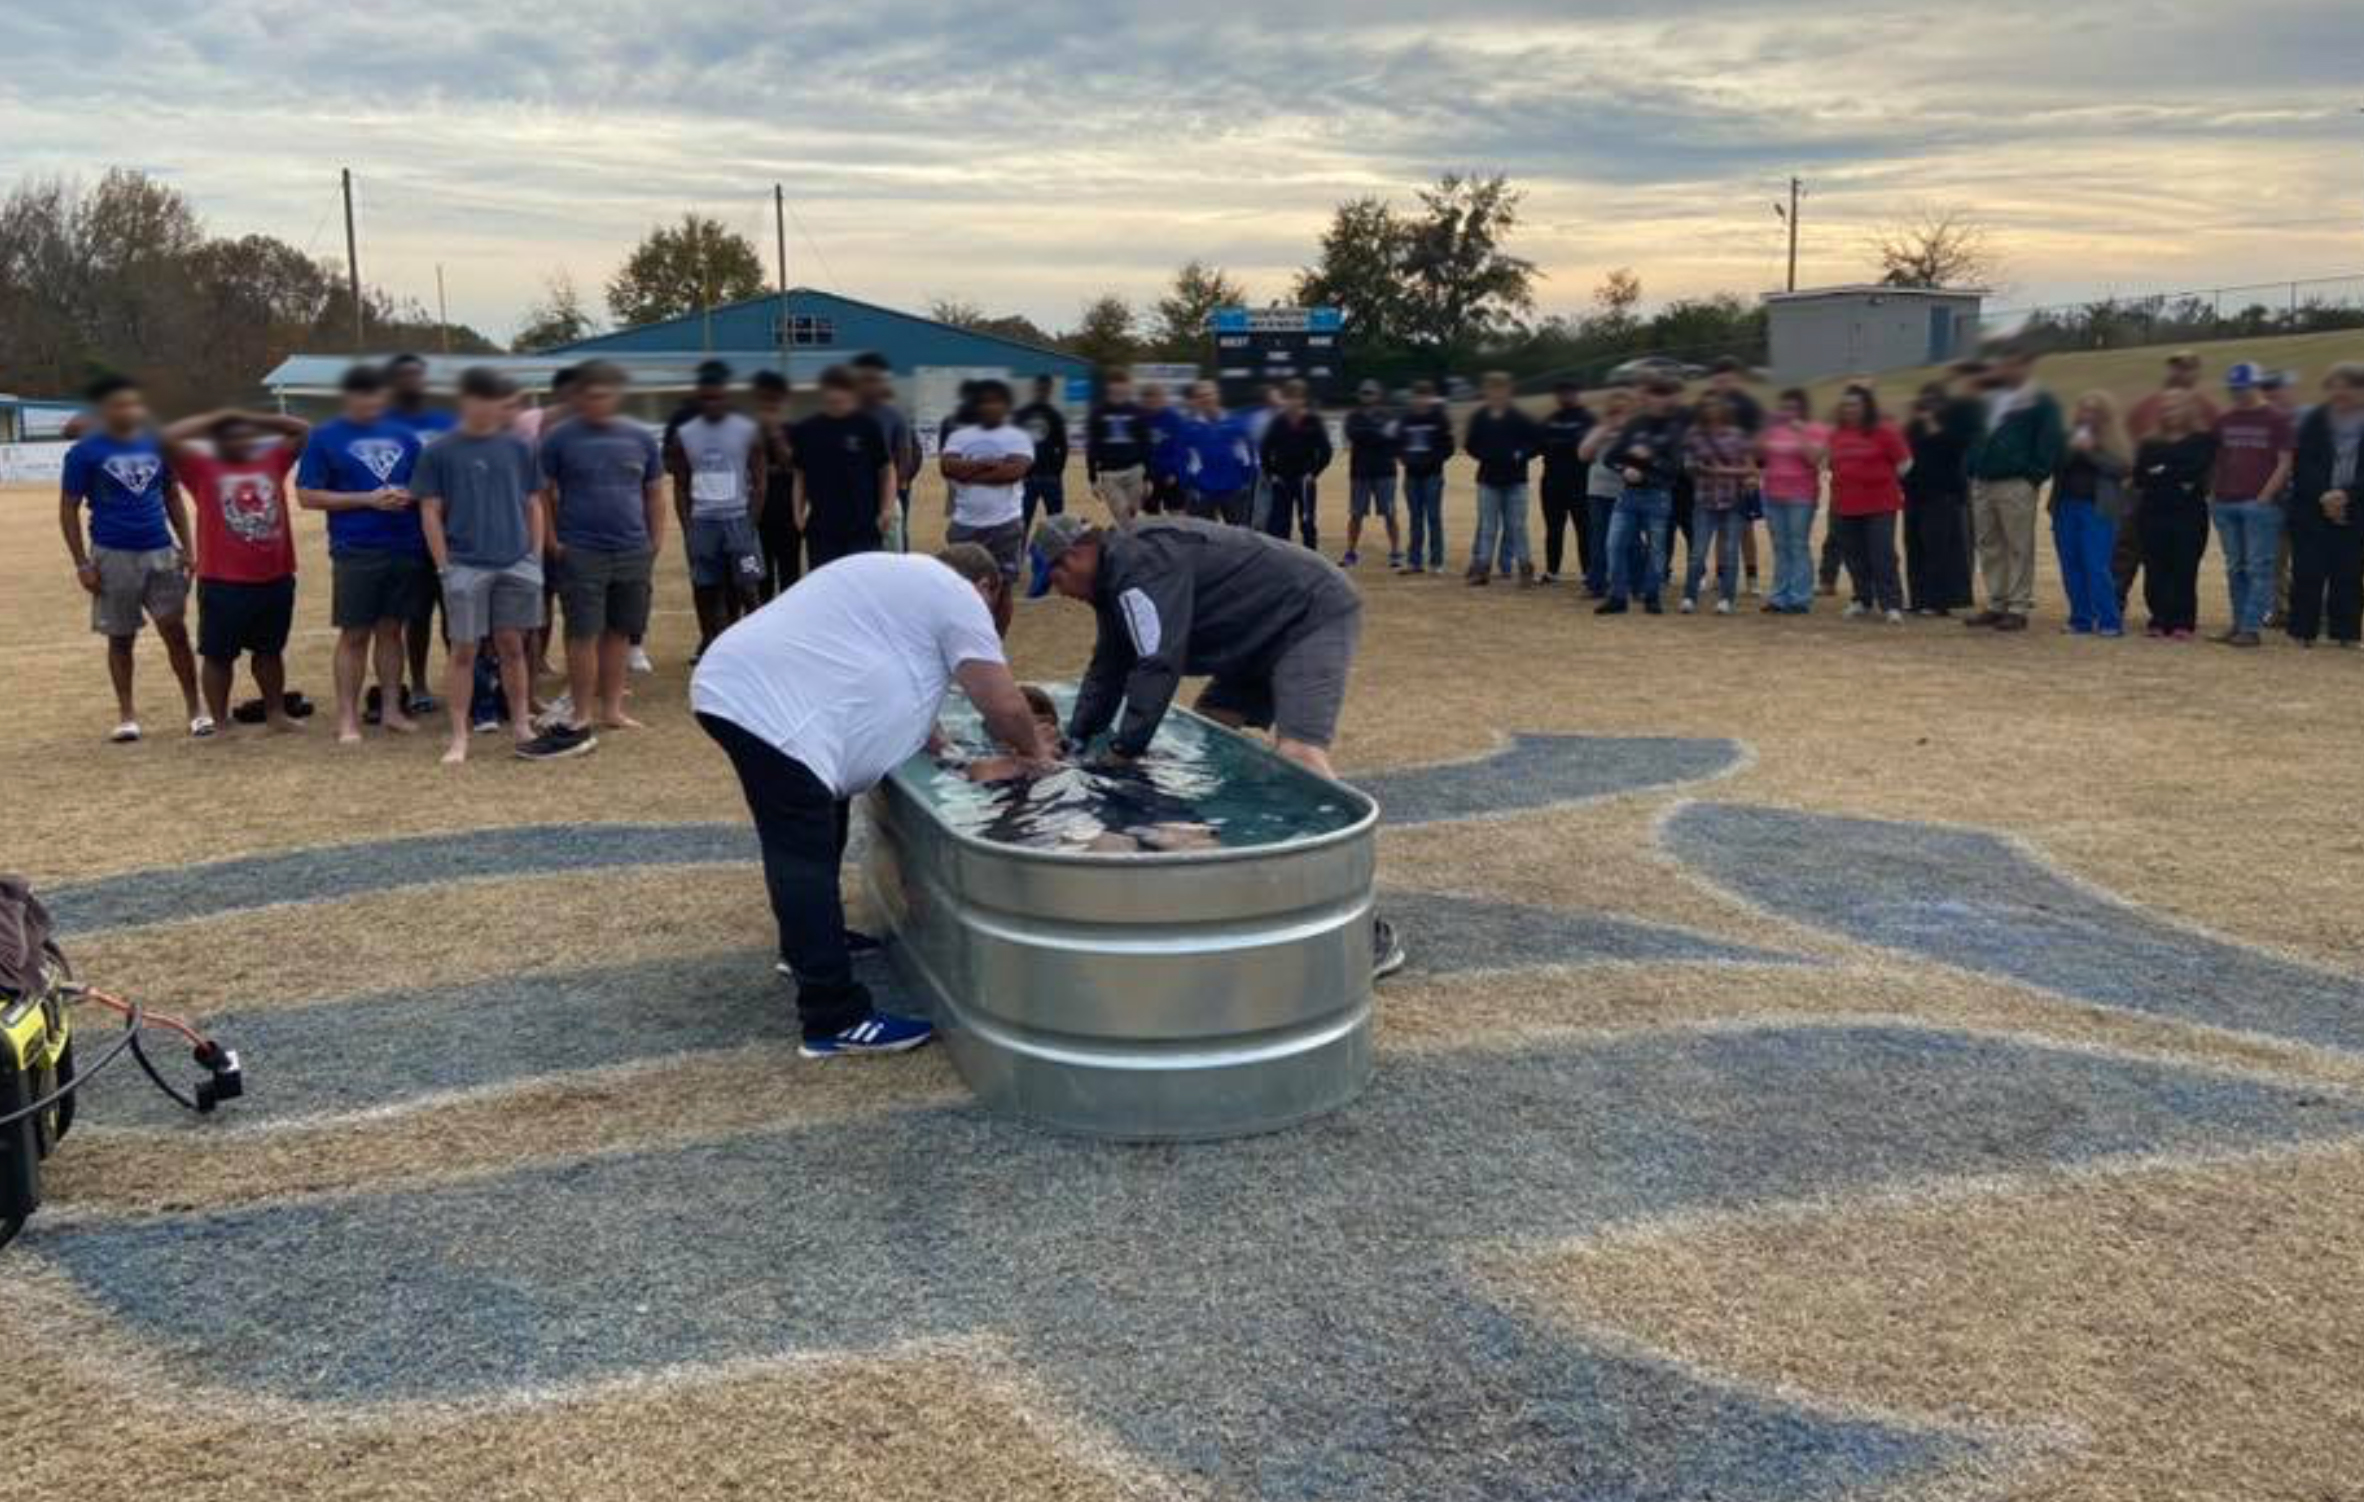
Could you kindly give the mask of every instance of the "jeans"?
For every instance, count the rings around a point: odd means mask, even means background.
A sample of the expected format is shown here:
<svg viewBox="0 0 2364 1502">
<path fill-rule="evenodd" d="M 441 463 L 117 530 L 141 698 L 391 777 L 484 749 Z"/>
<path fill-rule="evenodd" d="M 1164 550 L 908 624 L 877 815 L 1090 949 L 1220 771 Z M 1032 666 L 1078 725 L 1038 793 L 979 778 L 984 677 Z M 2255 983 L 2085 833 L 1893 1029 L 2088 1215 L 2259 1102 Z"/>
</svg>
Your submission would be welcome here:
<svg viewBox="0 0 2364 1502">
<path fill-rule="evenodd" d="M 2069 626 L 2072 631 L 2114 635 L 2122 632 L 2123 624 L 2112 568 L 2117 526 L 2091 499 L 2057 499 L 2052 516 L 2052 529 L 2064 587 L 2069 601 Z"/>
<path fill-rule="evenodd" d="M 1735 600 L 1739 583 L 1739 541 L 1747 522 L 1739 508 L 1718 509 L 1701 506 L 1694 509 L 1694 526 L 1687 561 L 1684 598 L 1694 601 L 1698 600 L 1711 547 L 1715 555 L 1719 594 L 1724 601 Z"/>
<path fill-rule="evenodd" d="M 1595 597 L 1606 593 L 1609 574 L 1608 539 L 1617 497 L 1588 494 L 1585 499 L 1584 524 L 1586 543 L 1583 555 L 1585 589 Z"/>
<path fill-rule="evenodd" d="M 1471 560 L 1472 571 L 1495 569 L 1505 574 L 1531 567 L 1527 525 L 1528 487 L 1523 483 L 1496 486 L 1481 483 L 1477 488 L 1477 532 Z"/>
<path fill-rule="evenodd" d="M 1665 490 L 1628 489 L 1619 499 L 1611 519 L 1608 542 L 1610 572 L 1608 590 L 1612 601 L 1624 601 L 1635 593 L 1654 600 L 1663 589 L 1668 562 L 1673 511 L 1673 496 Z M 1637 554 L 1637 539 L 1646 550 Z M 1634 579 L 1637 565 L 1642 578 Z"/>
<path fill-rule="evenodd" d="M 1900 611 L 1904 602 L 1896 550 L 1897 512 L 1836 516 L 1833 524 L 1840 538 L 1853 588 L 1853 603 L 1868 610 Z"/>
<path fill-rule="evenodd" d="M 2273 608 L 2283 514 L 2273 501 L 2217 501 L 2212 508 L 2213 522 L 2223 550 L 2235 631 L 2255 634 Z"/>
<path fill-rule="evenodd" d="M 1030 478 L 1024 483 L 1022 525 L 1027 535 L 1031 534 L 1038 507 L 1044 516 L 1061 516 L 1065 510 L 1064 477 L 1056 474 Z"/>
<path fill-rule="evenodd" d="M 1248 523 L 1256 491 L 1250 488 L 1242 488 L 1234 491 L 1220 492 L 1192 490 L 1187 493 L 1186 513 L 1195 518 L 1241 525 Z"/>
<path fill-rule="evenodd" d="M 1385 523 L 1394 521 L 1397 483 L 1393 475 L 1383 476 L 1351 476 L 1349 483 L 1349 516 L 1356 521 L 1374 513 Z"/>
<path fill-rule="evenodd" d="M 846 936 L 840 873 L 849 830 L 849 807 L 801 763 L 731 721 L 700 712 L 697 722 L 728 756 L 738 776 L 758 834 L 766 887 L 778 934 L 779 955 L 797 978 L 799 1020 L 807 1039 L 831 1036 L 868 1016 L 872 1010 L 867 992 L 854 981 Z"/>
<path fill-rule="evenodd" d="M 1409 524 L 1408 561 L 1414 565 L 1440 570 L 1444 565 L 1445 549 L 1442 509 L 1444 478 L 1441 472 L 1432 474 L 1406 474 L 1402 482 Z"/>
<path fill-rule="evenodd" d="M 1774 554 L 1773 580 L 1768 600 L 1774 606 L 1788 608 L 1810 608 L 1816 581 L 1815 558 L 1810 538 L 1818 504 L 1814 499 L 1787 500 L 1768 497 L 1764 506 Z"/>
</svg>

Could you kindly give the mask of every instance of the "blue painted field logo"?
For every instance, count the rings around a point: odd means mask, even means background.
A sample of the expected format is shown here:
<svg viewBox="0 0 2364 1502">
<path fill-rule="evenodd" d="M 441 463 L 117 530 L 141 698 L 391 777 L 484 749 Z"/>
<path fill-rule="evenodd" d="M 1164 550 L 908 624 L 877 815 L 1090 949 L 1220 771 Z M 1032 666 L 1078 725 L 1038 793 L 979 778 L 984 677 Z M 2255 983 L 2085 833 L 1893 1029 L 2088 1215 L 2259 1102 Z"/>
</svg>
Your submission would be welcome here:
<svg viewBox="0 0 2364 1502">
<path fill-rule="evenodd" d="M 1377 1087 L 1339 1115 L 1283 1135 L 1196 1146 L 1129 1147 L 1055 1137 L 964 1107 L 909 1108 L 582 1160 L 522 1162 L 503 1176 L 206 1214 L 60 1219 L 26 1241 L 132 1332 L 208 1381 L 307 1403 L 472 1399 L 787 1353 L 885 1354 L 954 1336 L 1006 1347 L 1056 1401 L 1158 1471 L 1229 1496 L 1453 1499 L 1838 1498 L 1977 1464 L 1998 1437 L 1812 1406 L 1536 1320 L 1495 1298 L 1471 1267 L 1652 1219 L 2156 1155 L 2252 1149 L 2364 1135 L 2364 1103 L 2253 1077 L 1939 1027 L 1864 1020 L 1745 1022 L 1608 1034 L 1545 1033 L 1385 1055 Z M 234 1022 L 257 1069 L 279 1066 L 251 1129 L 284 1132 L 355 1108 L 616 1065 L 790 1037 L 754 950 L 253 1013 Z M 528 830 L 280 856 L 91 884 L 59 894 L 58 909 L 82 929 L 131 927 L 268 904 L 290 889 L 319 900 L 452 878 L 748 860 L 746 840 L 708 825 Z M 1772 811 L 1718 808 L 1678 814 L 1667 837 L 1685 861 L 1794 916 L 1899 949 L 1912 932 L 1835 867 L 1889 851 L 1871 875 L 1897 902 L 1970 901 L 1994 873 L 1913 874 L 1916 840 L 1948 869 L 1966 855 L 1933 832 L 1835 831 L 1823 847 Z M 1470 898 L 1393 893 L 1428 975 L 1612 963 L 1765 967 L 1808 976 L 1797 957 L 1657 924 Z M 1381 799 L 1410 824 L 1522 795 L 1530 808 L 1619 791 L 1599 770 L 1569 771 L 1589 743 L 1523 737 L 1490 759 L 1394 774 Z M 1656 743 L 1646 787 L 1693 779 L 1739 759 L 1724 743 Z M 2198 941 L 2092 897 L 2080 931 L 2158 945 Z M 397 1045 L 464 1014 L 474 1046 L 463 1057 Z M 1976 923 L 1943 962 L 1988 965 Z"/>
</svg>

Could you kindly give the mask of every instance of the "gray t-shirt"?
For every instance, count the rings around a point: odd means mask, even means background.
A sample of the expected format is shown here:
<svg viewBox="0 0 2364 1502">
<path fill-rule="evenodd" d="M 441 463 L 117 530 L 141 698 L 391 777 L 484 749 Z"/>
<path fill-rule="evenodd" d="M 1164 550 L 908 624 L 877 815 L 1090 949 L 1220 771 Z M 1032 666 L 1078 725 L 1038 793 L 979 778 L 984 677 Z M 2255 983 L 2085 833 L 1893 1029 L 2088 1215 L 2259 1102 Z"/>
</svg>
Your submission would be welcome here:
<svg viewBox="0 0 2364 1502">
<path fill-rule="evenodd" d="M 603 424 L 576 418 L 543 437 L 539 467 L 556 492 L 556 535 L 562 546 L 600 551 L 645 551 L 651 546 L 645 511 L 646 487 L 663 476 L 663 466 L 656 437 L 640 425 L 621 418 Z"/>
<path fill-rule="evenodd" d="M 427 447 L 418 460 L 409 488 L 419 500 L 441 500 L 450 562 L 489 570 L 509 567 L 525 557 L 532 547 L 527 508 L 538 484 L 532 448 L 508 431 L 480 437 L 453 431 Z"/>
<path fill-rule="evenodd" d="M 675 438 L 689 471 L 692 519 L 745 519 L 749 510 L 749 458 L 761 435 L 754 421 L 741 413 L 728 413 L 714 421 L 698 415 L 683 422 L 675 429 Z"/>
</svg>

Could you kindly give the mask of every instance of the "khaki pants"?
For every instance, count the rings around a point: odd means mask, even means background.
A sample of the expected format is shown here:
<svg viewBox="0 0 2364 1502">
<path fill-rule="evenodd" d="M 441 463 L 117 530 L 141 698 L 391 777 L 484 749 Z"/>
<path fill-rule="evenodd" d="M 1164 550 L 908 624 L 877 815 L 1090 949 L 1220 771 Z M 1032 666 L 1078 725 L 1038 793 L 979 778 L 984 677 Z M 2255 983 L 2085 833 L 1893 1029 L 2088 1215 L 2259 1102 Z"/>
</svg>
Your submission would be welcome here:
<svg viewBox="0 0 2364 1502">
<path fill-rule="evenodd" d="M 1095 490 L 1109 510 L 1114 521 L 1120 525 L 1131 521 L 1141 510 L 1147 489 L 1145 468 L 1137 467 L 1119 470 L 1103 470 L 1095 482 Z"/>
<path fill-rule="evenodd" d="M 1973 529 L 1981 572 L 1991 610 L 2024 616 L 2032 613 L 2036 556 L 2038 501 L 2037 486 L 2025 480 L 1973 480 L 1971 493 Z"/>
</svg>

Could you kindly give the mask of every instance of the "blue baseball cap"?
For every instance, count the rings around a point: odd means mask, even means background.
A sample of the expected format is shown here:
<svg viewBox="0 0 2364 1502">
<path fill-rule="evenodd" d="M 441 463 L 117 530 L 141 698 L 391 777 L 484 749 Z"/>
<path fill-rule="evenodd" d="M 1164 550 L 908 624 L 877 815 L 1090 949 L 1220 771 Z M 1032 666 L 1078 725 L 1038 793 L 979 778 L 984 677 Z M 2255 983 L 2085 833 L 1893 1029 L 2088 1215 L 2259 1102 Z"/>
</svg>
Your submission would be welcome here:
<svg viewBox="0 0 2364 1502">
<path fill-rule="evenodd" d="M 1097 529 L 1079 515 L 1063 514 L 1046 517 L 1037 524 L 1031 537 L 1032 577 L 1027 593 L 1028 598 L 1042 598 L 1052 589 L 1052 572 L 1059 560 L 1074 546 L 1097 534 Z"/>
<path fill-rule="evenodd" d="M 2266 384 L 2267 375 L 2263 367 L 2256 363 L 2244 361 L 2232 365 L 2225 373 L 2225 385 L 2229 390 L 2242 391 L 2260 387 Z"/>
</svg>

